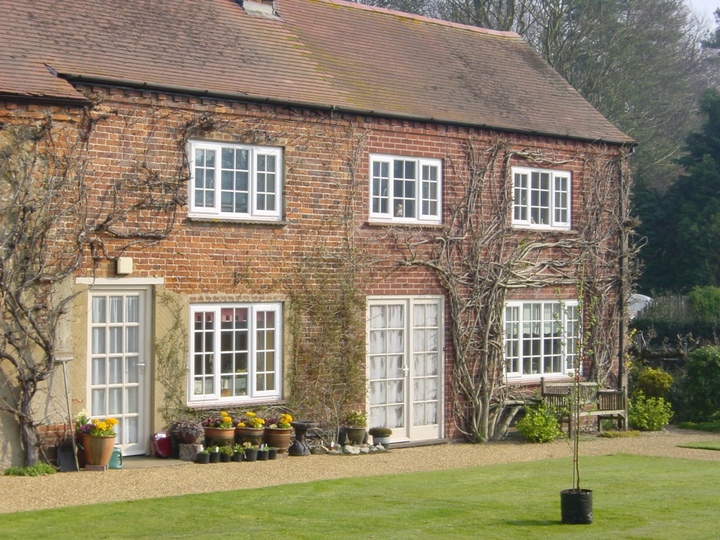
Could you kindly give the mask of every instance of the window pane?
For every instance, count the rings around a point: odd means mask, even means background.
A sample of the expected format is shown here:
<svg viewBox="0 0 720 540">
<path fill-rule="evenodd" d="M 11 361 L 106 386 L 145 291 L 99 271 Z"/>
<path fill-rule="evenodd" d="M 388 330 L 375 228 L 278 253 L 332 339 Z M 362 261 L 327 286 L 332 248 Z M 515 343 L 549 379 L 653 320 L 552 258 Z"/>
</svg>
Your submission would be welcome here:
<svg viewBox="0 0 720 540">
<path fill-rule="evenodd" d="M 95 296 L 92 300 L 92 324 L 101 324 L 106 322 L 105 318 L 106 314 L 106 296 Z"/>
<path fill-rule="evenodd" d="M 123 361 L 122 357 L 113 357 L 108 360 L 109 367 L 108 376 L 108 384 L 122 384 L 123 380 Z"/>
</svg>

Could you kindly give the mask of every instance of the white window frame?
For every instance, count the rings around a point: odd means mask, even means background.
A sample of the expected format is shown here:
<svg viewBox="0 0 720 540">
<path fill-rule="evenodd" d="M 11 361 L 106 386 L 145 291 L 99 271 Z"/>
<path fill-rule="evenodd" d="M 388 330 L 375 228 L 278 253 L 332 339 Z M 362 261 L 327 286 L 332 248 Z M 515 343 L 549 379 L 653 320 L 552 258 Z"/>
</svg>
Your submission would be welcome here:
<svg viewBox="0 0 720 540">
<path fill-rule="evenodd" d="M 220 403 L 239 404 L 280 399 L 282 389 L 282 331 L 282 305 L 278 303 L 221 303 L 217 304 L 194 304 L 190 306 L 190 329 L 188 390 L 189 404 L 216 402 Z M 221 372 L 222 337 L 221 318 L 225 309 L 248 309 L 247 346 L 247 372 L 237 371 L 233 374 Z M 273 352 L 273 360 L 271 368 L 259 373 L 274 373 L 274 384 L 272 389 L 258 389 L 257 381 L 259 356 L 268 351 Z M 223 395 L 222 375 L 234 375 L 247 373 L 246 387 L 247 391 L 246 395 Z M 260 345 L 258 334 L 259 328 L 257 324 L 258 315 L 264 313 L 274 313 L 274 332 L 272 342 L 268 343 L 267 339 Z M 204 354 L 212 357 L 213 367 L 212 374 L 196 373 L 196 361 Z M 197 317 L 204 313 L 212 313 L 215 324 L 210 330 L 196 328 Z M 205 351 L 196 351 L 197 334 L 209 333 L 212 345 L 206 347 Z M 211 387 L 209 392 L 195 393 L 196 387 L 203 391 L 203 379 L 210 381 Z"/>
<path fill-rule="evenodd" d="M 280 221 L 282 216 L 283 200 L 283 152 L 281 148 L 225 143 L 219 143 L 199 141 L 190 141 L 188 150 L 190 168 L 189 197 L 189 218 L 211 218 L 227 220 L 243 220 Z M 223 185 L 222 180 L 222 153 L 223 149 L 248 152 L 247 169 L 243 170 L 248 174 L 247 191 L 247 211 L 227 211 L 222 208 Z M 204 167 L 196 164 L 196 151 L 214 152 L 215 160 L 213 167 Z M 262 168 L 264 158 L 274 159 L 275 170 L 268 174 Z M 259 200 L 265 194 L 274 199 L 271 208 L 263 207 Z M 267 181 L 268 177 L 273 177 L 274 187 L 268 191 L 263 190 L 263 181 Z M 201 196 L 201 192 L 213 193 L 213 200 L 209 203 Z M 199 170 L 208 171 L 209 179 L 199 177 Z M 241 172 L 237 169 L 225 169 L 226 172 Z M 196 176 L 198 182 L 207 182 L 202 186 L 196 185 Z"/>
<path fill-rule="evenodd" d="M 580 328 L 581 324 L 578 301 L 574 300 L 533 300 L 529 301 L 509 301 L 505 303 L 504 322 L 505 333 L 504 340 L 505 367 L 506 375 L 510 378 L 537 379 L 544 376 L 553 376 L 572 375 L 578 351 Z M 534 326 L 539 333 L 528 332 Z M 560 368 L 553 370 L 553 363 Z M 527 313 L 534 310 L 535 314 Z"/>
<path fill-rule="evenodd" d="M 570 171 L 566 171 L 521 167 L 512 167 L 513 191 L 513 209 L 512 222 L 514 226 L 541 229 L 554 229 L 569 230 L 571 226 L 572 176 Z M 548 184 L 542 185 L 544 179 Z"/>
<path fill-rule="evenodd" d="M 415 224 L 441 224 L 442 204 L 442 163 L 439 159 L 377 154 L 370 154 L 370 200 L 369 217 L 370 221 Z M 414 165 L 414 178 L 395 178 L 395 162 L 403 162 Z M 414 186 L 414 193 L 407 195 L 399 190 L 401 180 L 406 180 L 404 186 Z M 413 209 L 415 215 L 408 218 L 406 209 Z"/>
</svg>

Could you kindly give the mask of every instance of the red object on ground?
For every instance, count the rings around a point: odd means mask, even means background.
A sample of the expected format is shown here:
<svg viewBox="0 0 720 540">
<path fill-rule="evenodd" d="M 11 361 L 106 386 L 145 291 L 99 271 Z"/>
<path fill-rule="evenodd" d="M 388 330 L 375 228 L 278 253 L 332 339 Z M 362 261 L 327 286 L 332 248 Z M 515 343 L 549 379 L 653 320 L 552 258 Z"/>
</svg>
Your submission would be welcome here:
<svg viewBox="0 0 720 540">
<path fill-rule="evenodd" d="M 159 432 L 152 435 L 152 445 L 154 456 L 161 458 L 167 458 L 172 457 L 172 446 L 170 434 L 166 432 Z"/>
</svg>

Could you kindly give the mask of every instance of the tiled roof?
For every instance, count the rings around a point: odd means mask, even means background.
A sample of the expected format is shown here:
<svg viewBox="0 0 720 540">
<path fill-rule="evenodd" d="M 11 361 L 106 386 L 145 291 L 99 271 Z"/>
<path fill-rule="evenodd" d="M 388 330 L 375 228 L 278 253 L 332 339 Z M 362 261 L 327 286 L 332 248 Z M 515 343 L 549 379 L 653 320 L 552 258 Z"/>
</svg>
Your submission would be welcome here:
<svg viewBox="0 0 720 540">
<path fill-rule="evenodd" d="M 246 13 L 237 0 L 0 0 L 0 93 L 31 98 L 81 99 L 70 83 L 75 80 L 101 81 L 202 94 L 243 97 L 402 117 L 607 142 L 628 143 L 632 140 L 605 119 L 514 33 L 497 32 L 424 18 L 339 0 L 275 0 L 276 19 Z"/>
</svg>

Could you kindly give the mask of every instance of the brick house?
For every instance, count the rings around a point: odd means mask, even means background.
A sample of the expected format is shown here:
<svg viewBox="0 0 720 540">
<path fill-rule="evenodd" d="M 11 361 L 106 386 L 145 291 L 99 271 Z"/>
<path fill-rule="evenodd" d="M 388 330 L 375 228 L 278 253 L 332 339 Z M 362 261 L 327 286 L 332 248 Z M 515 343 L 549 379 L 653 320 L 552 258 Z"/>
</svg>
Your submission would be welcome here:
<svg viewBox="0 0 720 540">
<path fill-rule="evenodd" d="M 76 297 L 58 330 L 58 354 L 67 355 L 72 414 L 85 408 L 94 416 L 114 415 L 120 419 L 120 445 L 126 455 L 147 453 L 151 434 L 165 426 L 161 412 L 174 400 L 192 408 L 241 410 L 279 403 L 295 404 L 303 416 L 303 395 L 325 376 L 301 353 L 324 336 L 307 309 L 297 320 L 291 314 L 303 291 L 337 294 L 339 304 L 344 285 L 362 300 L 361 323 L 348 331 L 360 335 L 365 393 L 361 398 L 373 424 L 392 426 L 394 440 L 411 444 L 463 436 L 458 348 L 465 346 L 455 323 L 463 319 L 456 300 L 470 297 L 474 286 L 459 279 L 469 271 L 501 291 L 486 343 L 500 343 L 491 378 L 500 393 L 539 385 L 540 377 L 565 380 L 572 369 L 578 325 L 577 260 L 597 275 L 607 333 L 602 356 L 583 366 L 585 375 L 613 380 L 620 334 L 615 330 L 622 280 L 618 280 L 622 233 L 612 217 L 624 188 L 625 158 L 634 143 L 587 103 L 517 35 L 454 24 L 338 0 L 208 0 L 204 2 L 13 0 L 0 23 L 0 127 L 48 118 L 85 145 L 83 174 L 88 187 L 86 226 L 92 226 L 93 240 L 83 246 L 84 258 L 66 287 Z M 63 425 L 67 417 L 63 381 L 57 372 L 38 401 L 38 420 L 45 426 Z M 8 414 L 0 424 L 0 463 L 19 462 L 17 430 Z M 479 261 L 495 263 L 507 271 L 494 279 Z M 479 288 L 484 303 L 492 288 Z M 153 205 L 135 204 L 146 195 Z M 581 254 L 602 253 L 590 261 Z"/>
</svg>

